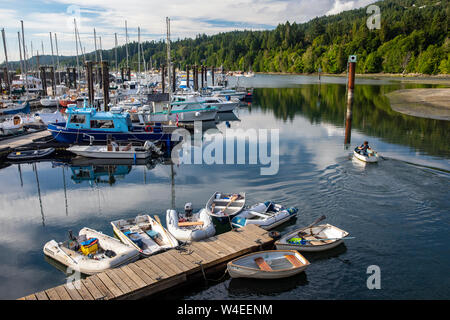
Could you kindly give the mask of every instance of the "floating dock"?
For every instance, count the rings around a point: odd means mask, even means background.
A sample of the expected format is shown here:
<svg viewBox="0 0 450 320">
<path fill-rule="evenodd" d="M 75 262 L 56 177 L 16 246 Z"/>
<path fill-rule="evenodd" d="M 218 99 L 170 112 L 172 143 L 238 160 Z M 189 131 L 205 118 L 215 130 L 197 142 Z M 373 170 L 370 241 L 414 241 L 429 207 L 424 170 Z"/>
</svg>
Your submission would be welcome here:
<svg viewBox="0 0 450 320">
<path fill-rule="evenodd" d="M 255 225 L 248 225 L 242 228 L 233 230 L 202 241 L 191 243 L 178 249 L 174 249 L 142 259 L 119 268 L 111 269 L 68 284 L 65 284 L 23 297 L 18 300 L 105 300 L 118 299 L 123 300 L 150 297 L 157 293 L 169 290 L 179 286 L 207 279 L 211 275 L 216 274 L 225 268 L 227 262 L 235 258 L 251 252 L 262 250 L 273 247 L 274 239 L 269 236 L 269 232 Z"/>
<path fill-rule="evenodd" d="M 0 140 L 0 155 L 11 152 L 15 149 L 28 146 L 33 144 L 40 140 L 44 140 L 51 137 L 51 133 L 47 130 L 38 131 L 33 133 L 25 134 L 4 139 Z"/>
</svg>

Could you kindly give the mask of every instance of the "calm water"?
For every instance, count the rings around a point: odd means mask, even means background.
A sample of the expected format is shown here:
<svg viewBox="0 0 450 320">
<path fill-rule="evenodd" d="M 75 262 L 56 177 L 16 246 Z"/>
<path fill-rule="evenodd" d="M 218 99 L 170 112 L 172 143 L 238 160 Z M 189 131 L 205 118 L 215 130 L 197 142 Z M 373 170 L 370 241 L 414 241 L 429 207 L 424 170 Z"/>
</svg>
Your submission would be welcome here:
<svg viewBox="0 0 450 320">
<path fill-rule="evenodd" d="M 13 299 L 63 283 L 66 275 L 44 258 L 42 247 L 49 239 L 64 240 L 68 229 L 77 231 L 85 225 L 112 235 L 110 221 L 143 213 L 159 214 L 164 222 L 166 209 L 173 203 L 180 210 L 189 201 L 198 209 L 203 206 L 213 191 L 246 191 L 249 205 L 260 201 L 271 200 L 301 209 L 297 219 L 277 228 L 282 233 L 310 223 L 323 214 L 327 217 L 325 221 L 346 230 L 355 238 L 329 252 L 305 255 L 311 264 L 304 274 L 289 279 L 273 281 L 242 280 L 225 277 L 222 281 L 190 287 L 169 298 L 203 299 L 448 299 L 450 295 L 450 279 L 447 274 L 450 263 L 449 241 L 450 131 L 449 122 L 416 118 L 393 112 L 383 94 L 399 88 L 421 87 L 368 79 L 357 82 L 353 118 L 352 146 L 367 140 L 384 157 L 378 164 L 363 166 L 350 158 L 351 150 L 344 147 L 345 83 L 343 78 L 323 78 L 319 86 L 316 77 L 286 76 L 258 76 L 254 78 L 240 78 L 239 86 L 248 82 L 255 87 L 253 105 L 239 109 L 236 113 L 240 121 L 229 121 L 229 127 L 245 129 L 276 128 L 280 130 L 279 169 L 277 176 L 260 176 L 261 164 L 225 165 L 171 165 L 169 161 L 158 161 L 144 165 L 128 165 L 76 162 L 66 159 L 18 165 L 4 165 L 0 172 L 0 299 Z M 368 290 L 366 270 L 371 264 L 381 267 L 381 290 Z M 219 131 L 226 132 L 226 123 L 216 124 Z"/>
</svg>

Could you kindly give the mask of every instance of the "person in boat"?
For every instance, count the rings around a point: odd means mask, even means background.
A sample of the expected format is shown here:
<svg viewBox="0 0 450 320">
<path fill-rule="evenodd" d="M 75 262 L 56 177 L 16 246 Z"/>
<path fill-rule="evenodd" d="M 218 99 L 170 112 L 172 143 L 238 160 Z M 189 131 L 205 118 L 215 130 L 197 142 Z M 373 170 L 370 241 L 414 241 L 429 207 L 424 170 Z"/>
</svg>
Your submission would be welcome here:
<svg viewBox="0 0 450 320">
<path fill-rule="evenodd" d="M 368 141 L 364 141 L 364 143 L 360 146 L 358 148 L 360 154 L 367 156 L 369 155 L 368 151 L 372 149 L 369 146 Z"/>
<path fill-rule="evenodd" d="M 119 146 L 113 137 L 111 140 L 112 151 L 119 151 Z"/>
<path fill-rule="evenodd" d="M 186 203 L 185 206 L 185 216 L 187 217 L 191 217 L 192 215 L 192 211 L 193 211 L 192 207 L 192 203 Z"/>
</svg>

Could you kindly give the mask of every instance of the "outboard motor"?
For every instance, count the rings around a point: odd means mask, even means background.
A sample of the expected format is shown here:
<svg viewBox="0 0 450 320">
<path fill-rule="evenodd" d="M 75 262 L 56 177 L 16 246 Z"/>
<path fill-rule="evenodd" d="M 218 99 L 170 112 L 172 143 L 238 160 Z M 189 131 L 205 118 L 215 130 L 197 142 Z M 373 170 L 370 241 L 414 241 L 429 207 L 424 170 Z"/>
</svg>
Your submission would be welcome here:
<svg viewBox="0 0 450 320">
<path fill-rule="evenodd" d="M 192 215 L 192 203 L 186 203 L 185 206 L 185 216 L 187 217 L 191 217 Z"/>
</svg>

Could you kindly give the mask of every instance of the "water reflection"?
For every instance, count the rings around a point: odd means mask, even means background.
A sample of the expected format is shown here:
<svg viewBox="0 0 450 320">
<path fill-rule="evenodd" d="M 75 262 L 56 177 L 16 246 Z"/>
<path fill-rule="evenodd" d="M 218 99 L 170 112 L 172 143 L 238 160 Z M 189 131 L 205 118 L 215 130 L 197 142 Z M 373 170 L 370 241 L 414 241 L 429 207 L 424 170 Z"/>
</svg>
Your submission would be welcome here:
<svg viewBox="0 0 450 320">
<path fill-rule="evenodd" d="M 354 91 L 354 97 L 352 119 L 352 128 L 357 130 L 367 135 L 380 137 L 387 142 L 400 144 L 409 146 L 432 155 L 450 157 L 450 123 L 446 121 L 420 118 L 402 114 L 392 110 L 388 99 L 384 94 L 399 89 L 400 84 L 384 85 L 385 86 L 369 85 L 356 85 Z M 253 104 L 252 108 L 260 108 L 265 112 L 271 111 L 276 118 L 285 121 L 293 121 L 296 116 L 302 116 L 309 120 L 311 124 L 329 123 L 341 128 L 345 128 L 346 102 L 346 89 L 345 84 L 330 84 L 314 85 L 308 84 L 298 88 L 263 88 L 254 90 Z M 431 85 L 408 84 L 402 86 L 407 88 L 424 87 L 435 87 Z"/>
</svg>

